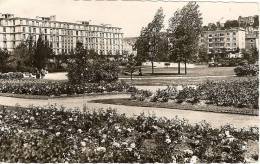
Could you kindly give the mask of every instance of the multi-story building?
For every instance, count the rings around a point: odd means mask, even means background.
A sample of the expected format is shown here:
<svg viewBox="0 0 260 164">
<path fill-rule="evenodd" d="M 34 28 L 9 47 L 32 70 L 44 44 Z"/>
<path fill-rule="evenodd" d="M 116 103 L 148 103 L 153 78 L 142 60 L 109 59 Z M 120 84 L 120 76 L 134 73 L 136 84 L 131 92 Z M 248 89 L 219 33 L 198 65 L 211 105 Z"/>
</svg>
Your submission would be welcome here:
<svg viewBox="0 0 260 164">
<path fill-rule="evenodd" d="M 123 33 L 121 32 L 121 28 L 103 24 L 99 25 L 92 25 L 86 21 L 76 23 L 56 21 L 56 16 L 45 17 L 27 18 L 16 17 L 12 14 L 0 14 L 0 47 L 11 51 L 18 45 L 23 41 L 25 41 L 30 35 L 36 41 L 41 34 L 43 39 L 49 41 L 52 47 L 55 54 L 68 53 L 75 48 L 77 40 L 78 41 L 82 42 L 85 48 L 89 49 L 93 49 L 97 52 L 107 55 L 113 55 L 117 53 L 122 54 L 123 48 Z"/>
<path fill-rule="evenodd" d="M 258 29 L 250 29 L 252 30 L 248 30 L 246 31 L 245 40 L 245 47 L 246 49 L 257 48 L 259 51 L 259 33 Z"/>
<path fill-rule="evenodd" d="M 237 28 L 236 29 L 234 28 L 235 29 L 221 30 L 209 31 L 205 31 L 201 34 L 200 41 L 200 45 L 202 44 L 206 45 L 207 49 L 209 54 L 214 53 L 221 53 L 224 51 L 231 52 L 229 53 L 235 52 L 240 49 L 246 48 L 245 47 L 245 32 L 243 29 Z"/>
</svg>

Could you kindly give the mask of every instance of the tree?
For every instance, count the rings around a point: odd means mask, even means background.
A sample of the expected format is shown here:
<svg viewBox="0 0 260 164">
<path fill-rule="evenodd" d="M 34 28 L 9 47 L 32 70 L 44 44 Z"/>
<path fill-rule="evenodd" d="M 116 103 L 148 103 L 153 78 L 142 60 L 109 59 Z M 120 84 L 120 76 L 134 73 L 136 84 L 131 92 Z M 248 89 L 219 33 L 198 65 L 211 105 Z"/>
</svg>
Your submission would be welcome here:
<svg viewBox="0 0 260 164">
<path fill-rule="evenodd" d="M 133 48 L 137 50 L 137 58 L 139 66 L 143 61 L 147 60 L 151 61 L 152 67 L 152 74 L 154 73 L 154 69 L 153 65 L 155 60 L 156 60 L 156 56 L 158 52 L 158 44 L 161 38 L 160 32 L 164 26 L 163 24 L 164 18 L 163 9 L 161 8 L 159 8 L 156 13 L 152 21 L 144 28 L 142 28 L 141 33 L 136 42 Z"/>
<path fill-rule="evenodd" d="M 74 84 L 94 82 L 102 82 L 100 81 L 111 82 L 117 80 L 119 71 L 118 64 L 117 62 L 113 60 L 109 60 L 109 58 L 98 54 L 93 50 L 86 50 L 81 42 L 77 42 L 76 47 L 72 54 L 71 53 L 71 58 L 67 60 L 68 68 L 67 66 L 68 76 L 69 82 Z"/>
<path fill-rule="evenodd" d="M 254 21 L 253 26 L 255 28 L 259 27 L 259 15 L 255 15 L 254 17 Z"/>
<path fill-rule="evenodd" d="M 243 56 L 241 57 L 248 62 L 250 64 L 255 64 L 258 60 L 259 56 L 258 51 L 256 47 L 252 47 L 252 48 L 248 50 L 242 49 L 241 51 Z"/>
<path fill-rule="evenodd" d="M 206 45 L 202 44 L 204 45 L 200 45 L 199 47 L 198 58 L 199 62 L 208 62 L 209 58 Z"/>
<path fill-rule="evenodd" d="M 14 60 L 13 64 L 16 69 L 16 71 L 25 72 L 32 72 L 33 70 L 34 55 L 35 51 L 35 46 L 34 42 L 32 38 L 32 36 L 29 36 L 27 40 L 25 42 L 21 42 L 14 50 L 12 53 L 13 55 Z"/>
<path fill-rule="evenodd" d="M 12 61 L 10 53 L 6 50 L 8 49 L 1 49 L 0 47 L 0 72 L 8 72 L 10 67 L 10 63 L 12 63 L 13 59 Z"/>
<path fill-rule="evenodd" d="M 235 27 L 239 27 L 239 25 L 238 20 L 227 20 L 224 24 L 224 28 L 227 29 L 234 28 Z"/>
<path fill-rule="evenodd" d="M 199 5 L 196 4 L 196 2 L 188 2 L 188 4 L 184 6 L 181 10 L 177 10 L 172 18 L 170 18 L 169 23 L 169 39 L 171 46 L 172 51 L 171 55 L 176 55 L 175 59 L 176 59 L 179 64 L 178 65 L 178 72 L 180 75 L 180 62 L 184 61 L 185 67 L 185 74 L 187 74 L 187 70 L 186 63 L 190 61 L 194 55 L 196 55 L 198 51 L 199 35 L 201 34 L 202 30 L 202 21 L 201 14 L 199 10 Z"/>
<path fill-rule="evenodd" d="M 131 55 L 128 55 L 126 67 L 126 72 L 129 72 L 131 76 L 131 81 L 132 79 L 132 75 L 136 70 L 136 65 L 137 63 L 135 58 L 133 54 L 129 54 Z"/>
<path fill-rule="evenodd" d="M 33 59 L 33 65 L 35 69 L 36 67 L 37 71 L 41 71 L 43 69 L 47 66 L 48 59 L 52 53 L 52 50 L 49 45 L 48 42 L 43 40 L 41 34 L 38 39 L 35 47 L 35 51 L 33 57 L 34 61 Z"/>
</svg>

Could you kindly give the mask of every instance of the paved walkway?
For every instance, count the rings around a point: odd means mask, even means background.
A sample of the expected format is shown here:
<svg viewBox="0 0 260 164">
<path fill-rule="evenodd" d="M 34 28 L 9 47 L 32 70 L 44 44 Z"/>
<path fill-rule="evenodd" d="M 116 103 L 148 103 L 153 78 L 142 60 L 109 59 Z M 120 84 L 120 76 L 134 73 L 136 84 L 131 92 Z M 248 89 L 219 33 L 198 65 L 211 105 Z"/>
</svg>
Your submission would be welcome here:
<svg viewBox="0 0 260 164">
<path fill-rule="evenodd" d="M 178 79 L 198 79 L 203 78 L 201 79 L 206 78 L 217 78 L 232 77 L 232 75 L 230 76 L 158 76 L 150 77 L 148 76 L 136 77 L 131 78 L 135 80 L 148 79 L 162 79 L 169 80 L 173 79 L 171 80 Z M 68 73 L 63 72 L 59 72 L 57 73 L 50 73 L 45 76 L 44 79 L 55 80 L 66 80 L 67 78 L 66 74 Z M 121 77 L 118 79 L 132 79 L 129 77 Z M 234 74 L 233 76 L 235 76 Z"/>
<path fill-rule="evenodd" d="M 187 119 L 191 123 L 197 123 L 203 120 L 205 120 L 209 123 L 214 127 L 219 127 L 228 124 L 233 124 L 236 128 L 251 127 L 258 127 L 259 120 L 258 116 L 250 116 L 233 114 L 213 113 L 208 112 L 192 111 L 173 109 L 142 107 L 126 106 L 120 105 L 116 105 L 92 103 L 88 101 L 98 99 L 123 98 L 127 98 L 130 96 L 125 94 L 124 95 L 120 95 L 106 95 L 90 96 L 67 98 L 59 98 L 46 100 L 26 99 L 17 98 L 9 97 L 4 97 L 0 96 L 0 104 L 3 105 L 13 106 L 17 104 L 23 107 L 26 107 L 33 104 L 35 106 L 43 106 L 53 104 L 55 104 L 59 106 L 63 106 L 67 108 L 77 108 L 82 109 L 85 103 L 91 112 L 94 108 L 98 109 L 102 108 L 105 109 L 109 107 L 116 109 L 118 113 L 124 113 L 128 116 L 139 115 L 140 113 L 144 113 L 147 115 L 155 115 L 159 117 L 165 117 L 170 119 L 176 117 Z"/>
</svg>

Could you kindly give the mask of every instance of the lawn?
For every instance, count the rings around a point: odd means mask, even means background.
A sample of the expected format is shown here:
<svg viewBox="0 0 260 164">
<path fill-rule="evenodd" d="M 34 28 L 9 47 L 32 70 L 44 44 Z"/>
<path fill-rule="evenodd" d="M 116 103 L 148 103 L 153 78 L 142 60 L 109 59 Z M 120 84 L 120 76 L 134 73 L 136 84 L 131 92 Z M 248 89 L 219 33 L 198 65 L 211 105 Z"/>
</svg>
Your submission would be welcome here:
<svg viewBox="0 0 260 164">
<path fill-rule="evenodd" d="M 172 85 L 176 86 L 181 85 L 197 85 L 205 82 L 209 80 L 219 81 L 226 80 L 238 80 L 238 79 L 242 80 L 250 78 L 256 78 L 254 77 L 238 77 L 234 76 L 222 77 L 185 77 L 186 76 L 178 78 L 171 78 L 147 78 L 143 77 L 132 79 L 134 80 L 128 79 L 123 79 L 126 83 L 139 86 L 163 86 Z"/>
<path fill-rule="evenodd" d="M 121 98 L 117 99 L 107 99 L 97 100 L 93 100 L 90 102 L 98 103 L 109 104 L 124 105 L 129 106 L 148 107 L 166 108 L 171 109 L 189 110 L 200 111 L 208 112 L 223 113 L 237 114 L 250 115 L 258 115 L 259 110 L 258 109 L 246 108 L 226 107 L 213 105 L 205 104 L 194 104 L 183 102 L 185 103 L 177 103 L 172 101 L 163 103 L 159 102 L 154 102 L 138 101 L 134 101 L 128 98 Z"/>
<path fill-rule="evenodd" d="M 203 66 L 199 67 L 193 68 L 188 68 L 187 71 L 187 75 L 184 74 L 184 68 L 181 69 L 181 75 L 178 75 L 178 69 L 176 68 L 154 68 L 154 75 L 151 74 L 152 71 L 150 67 L 148 67 L 142 68 L 143 77 L 148 77 L 167 76 L 165 77 L 171 76 L 175 77 L 176 76 L 183 76 L 187 77 L 196 76 L 231 76 L 235 75 L 234 70 L 235 67 L 212 67 Z M 133 75 L 139 77 L 138 73 L 139 73 L 138 71 L 133 74 Z M 121 77 L 125 77 L 123 74 Z"/>
</svg>

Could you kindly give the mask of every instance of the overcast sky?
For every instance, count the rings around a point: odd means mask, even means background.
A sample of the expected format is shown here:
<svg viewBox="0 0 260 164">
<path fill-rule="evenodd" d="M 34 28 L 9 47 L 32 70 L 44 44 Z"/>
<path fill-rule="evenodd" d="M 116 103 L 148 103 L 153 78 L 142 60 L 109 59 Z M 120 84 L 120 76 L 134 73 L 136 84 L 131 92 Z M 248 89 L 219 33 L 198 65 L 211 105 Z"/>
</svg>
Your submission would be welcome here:
<svg viewBox="0 0 260 164">
<path fill-rule="evenodd" d="M 110 1 L 106 1 L 68 0 L 0 0 L 0 13 L 12 13 L 17 16 L 34 18 L 37 16 L 45 16 L 56 15 L 56 19 L 62 21 L 70 21 L 91 20 L 91 24 L 101 24 L 99 23 L 111 24 L 114 26 L 118 26 L 123 28 L 124 36 L 128 37 L 131 36 L 138 36 L 142 27 L 147 25 L 152 20 L 156 10 L 160 7 L 164 8 L 165 20 L 165 27 L 167 27 L 169 18 L 171 17 L 176 10 L 181 8 L 188 2 L 178 1 Z M 203 19 L 203 23 L 207 24 L 210 22 L 215 22 L 221 20 L 222 22 L 228 19 L 236 19 L 240 16 L 247 16 L 259 14 L 259 6 L 256 0 L 250 2 L 246 1 L 238 3 L 239 2 L 218 2 L 214 1 L 208 2 L 198 2 Z"/>
</svg>

